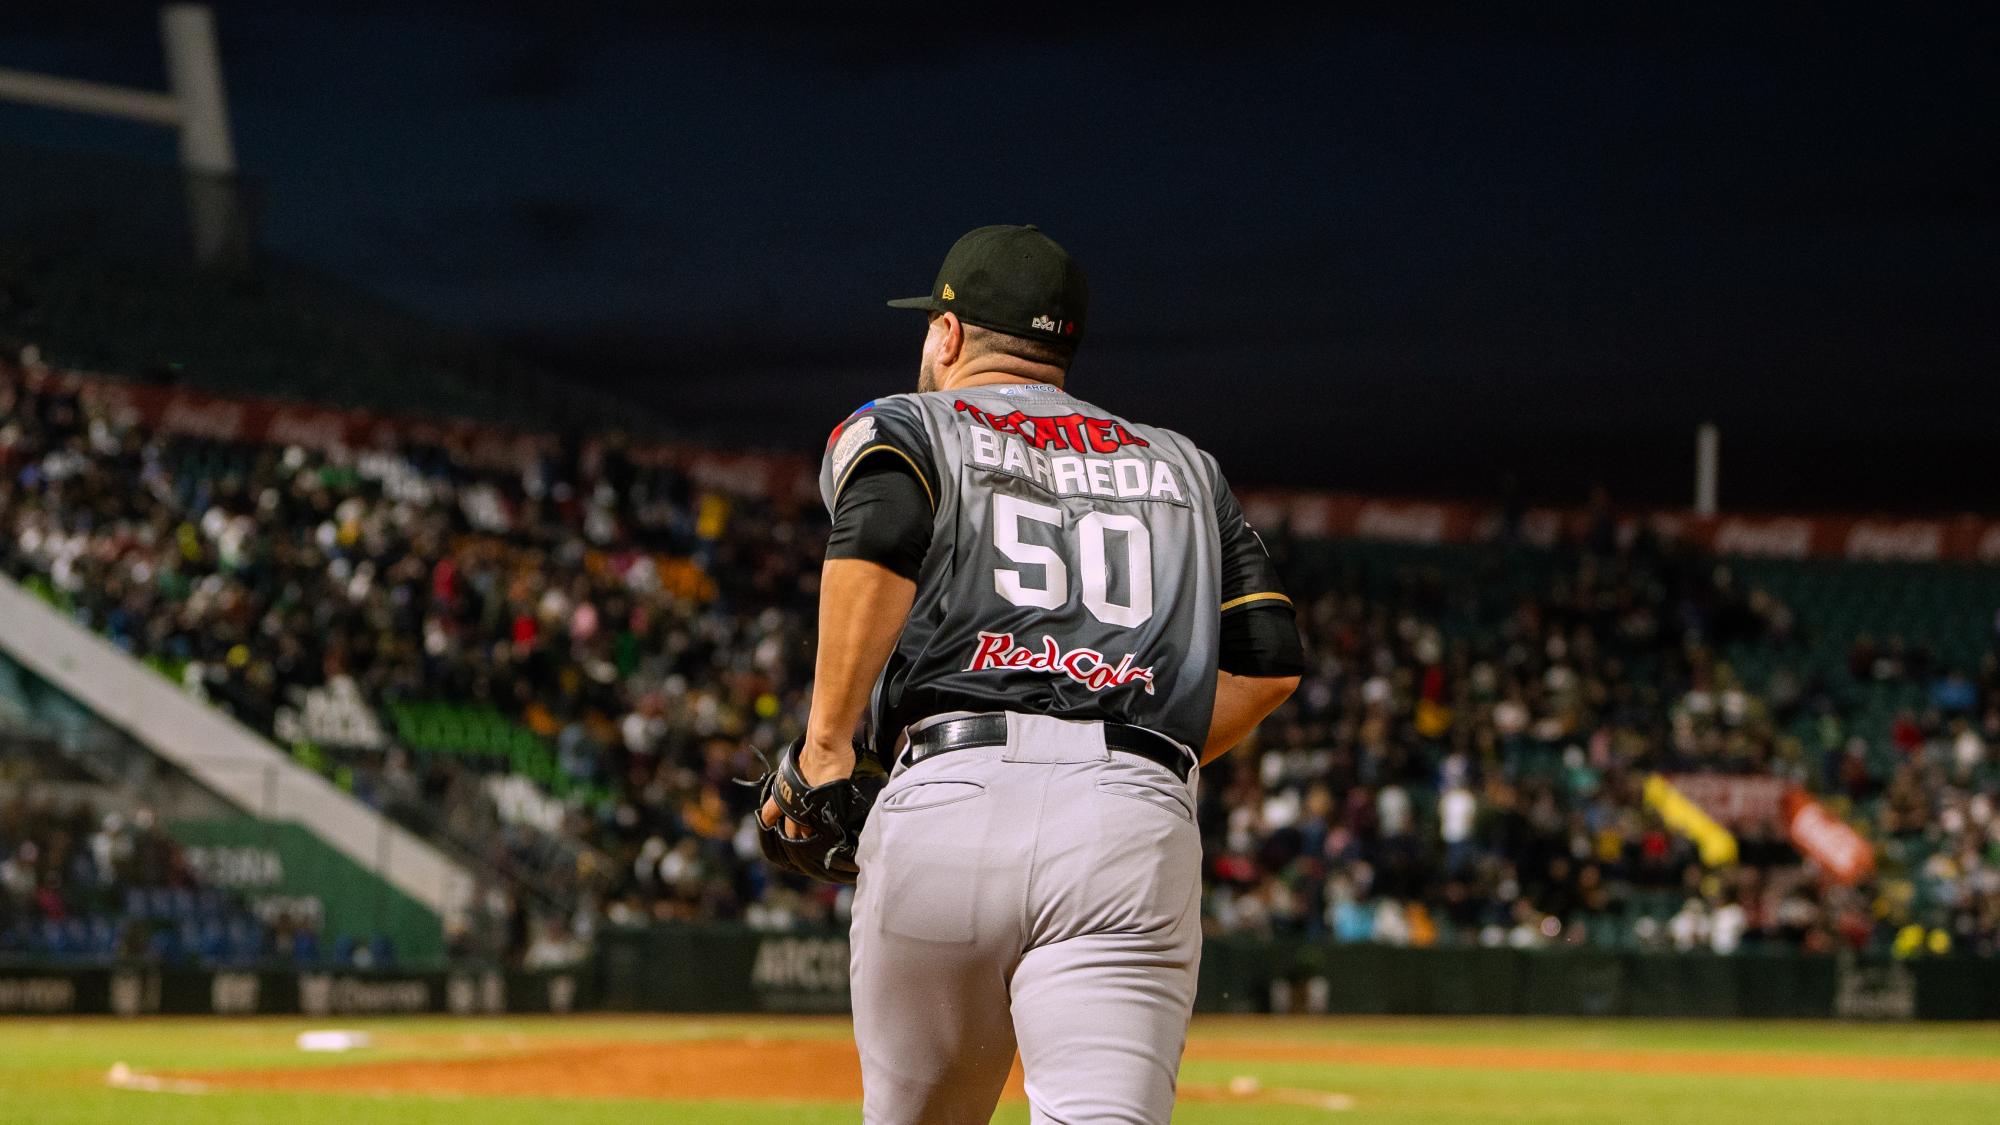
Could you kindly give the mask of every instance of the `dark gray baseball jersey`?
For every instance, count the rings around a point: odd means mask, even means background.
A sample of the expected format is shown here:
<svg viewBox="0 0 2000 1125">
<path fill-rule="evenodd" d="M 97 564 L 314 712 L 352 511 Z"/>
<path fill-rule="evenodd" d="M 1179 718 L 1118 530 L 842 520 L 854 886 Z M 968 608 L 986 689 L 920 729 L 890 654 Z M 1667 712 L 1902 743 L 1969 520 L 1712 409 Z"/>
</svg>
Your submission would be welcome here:
<svg viewBox="0 0 2000 1125">
<path fill-rule="evenodd" d="M 1114 721 L 1152 729 L 1198 749 L 1207 736 L 1213 704 L 1221 614 L 1285 598 L 1274 569 L 1212 458 L 1179 433 L 1126 420 L 1044 384 L 1005 384 L 882 398 L 866 405 L 835 430 L 828 443 L 819 483 L 830 512 L 854 468 L 866 458 L 896 456 L 908 462 L 930 497 L 935 521 L 912 612 L 876 690 L 871 710 L 872 744 L 888 762 L 905 727 L 931 714 L 1011 710 L 1069 719 Z"/>
</svg>

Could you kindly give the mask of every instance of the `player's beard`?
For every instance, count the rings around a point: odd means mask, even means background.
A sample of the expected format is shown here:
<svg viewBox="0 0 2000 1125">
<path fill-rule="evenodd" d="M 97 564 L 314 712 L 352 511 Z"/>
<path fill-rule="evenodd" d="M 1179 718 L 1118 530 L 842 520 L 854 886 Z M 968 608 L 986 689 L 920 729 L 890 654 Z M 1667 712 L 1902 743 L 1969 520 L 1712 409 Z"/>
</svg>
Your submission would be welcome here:
<svg viewBox="0 0 2000 1125">
<path fill-rule="evenodd" d="M 934 362 L 926 355 L 920 362 L 920 373 L 918 389 L 918 393 L 928 393 L 940 389 L 937 383 Z"/>
</svg>

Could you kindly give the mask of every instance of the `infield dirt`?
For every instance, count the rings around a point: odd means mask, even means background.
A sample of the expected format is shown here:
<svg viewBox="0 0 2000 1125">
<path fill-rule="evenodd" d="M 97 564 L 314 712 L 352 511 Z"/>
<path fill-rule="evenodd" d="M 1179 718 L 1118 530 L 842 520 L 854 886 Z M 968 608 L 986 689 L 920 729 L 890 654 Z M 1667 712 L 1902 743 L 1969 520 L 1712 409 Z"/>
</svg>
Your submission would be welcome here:
<svg viewBox="0 0 2000 1125">
<path fill-rule="evenodd" d="M 417 1094 L 809 1101 L 854 1101 L 862 1094 L 858 1061 L 851 1041 L 732 1037 L 664 1042 L 547 1042 L 454 1058 L 359 1062 L 342 1065 L 182 1073 L 171 1076 L 212 1088 Z M 1189 1061 L 1320 1063 L 1379 1067 L 1604 1072 L 1643 1074 L 2000 1083 L 2000 1058 L 1890 1058 L 1863 1055 L 1681 1050 L 1645 1051 L 1315 1042 L 1233 1038 L 1189 1044 Z M 1184 1083 L 1183 1094 L 1193 1099 L 1243 1100 L 1243 1093 Z M 1009 1099 L 1023 1096 L 1018 1062 L 1006 1090 Z M 1285 1096 L 1282 1091 L 1259 1091 L 1250 1099 Z"/>
</svg>

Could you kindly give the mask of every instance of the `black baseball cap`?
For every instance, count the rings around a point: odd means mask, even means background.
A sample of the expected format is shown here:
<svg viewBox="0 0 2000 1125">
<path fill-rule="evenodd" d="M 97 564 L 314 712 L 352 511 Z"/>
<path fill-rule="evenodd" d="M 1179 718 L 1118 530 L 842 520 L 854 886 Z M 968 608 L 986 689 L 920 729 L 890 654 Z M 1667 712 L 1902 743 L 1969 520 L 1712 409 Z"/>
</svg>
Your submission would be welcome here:
<svg viewBox="0 0 2000 1125">
<path fill-rule="evenodd" d="M 930 295 L 888 301 L 889 306 L 955 313 L 962 321 L 1009 335 L 1073 345 L 1081 340 L 1088 303 L 1087 285 L 1081 270 L 1066 250 L 1033 225 L 992 225 L 976 229 L 959 238 L 946 255 Z"/>
</svg>

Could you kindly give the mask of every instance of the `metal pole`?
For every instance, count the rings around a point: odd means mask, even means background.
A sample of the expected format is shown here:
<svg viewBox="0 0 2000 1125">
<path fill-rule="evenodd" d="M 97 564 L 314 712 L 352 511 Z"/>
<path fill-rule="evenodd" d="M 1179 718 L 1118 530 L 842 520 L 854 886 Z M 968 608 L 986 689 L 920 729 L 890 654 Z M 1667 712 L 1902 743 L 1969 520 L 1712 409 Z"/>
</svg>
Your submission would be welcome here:
<svg viewBox="0 0 2000 1125">
<path fill-rule="evenodd" d="M 1719 479 L 1719 429 L 1714 422 L 1703 422 L 1697 428 L 1694 507 L 1696 516 L 1711 517 L 1717 514 Z"/>
<path fill-rule="evenodd" d="M 240 189 L 211 10 L 202 4 L 174 3 L 162 8 L 161 28 L 170 92 L 160 93 L 0 68 L 0 99 L 177 128 L 196 259 L 204 265 L 247 266 L 251 255 L 250 228 Z"/>
<path fill-rule="evenodd" d="M 186 169 L 218 176 L 233 176 L 237 171 L 211 11 L 205 5 L 176 3 L 162 9 L 161 22 L 170 92 L 179 105 L 181 163 Z"/>
<path fill-rule="evenodd" d="M 168 94 L 32 73 L 8 68 L 0 68 L 0 99 L 70 111 L 116 117 L 160 126 L 179 127 L 181 107 L 175 97 Z"/>
<path fill-rule="evenodd" d="M 239 186 L 212 15 L 206 5 L 172 4 L 162 10 L 161 25 L 170 88 L 179 108 L 179 143 L 195 257 L 201 265 L 240 269 L 247 265 L 250 255 L 249 227 Z"/>
</svg>

